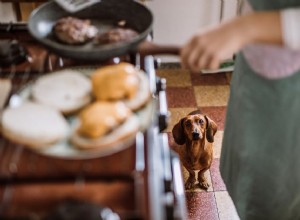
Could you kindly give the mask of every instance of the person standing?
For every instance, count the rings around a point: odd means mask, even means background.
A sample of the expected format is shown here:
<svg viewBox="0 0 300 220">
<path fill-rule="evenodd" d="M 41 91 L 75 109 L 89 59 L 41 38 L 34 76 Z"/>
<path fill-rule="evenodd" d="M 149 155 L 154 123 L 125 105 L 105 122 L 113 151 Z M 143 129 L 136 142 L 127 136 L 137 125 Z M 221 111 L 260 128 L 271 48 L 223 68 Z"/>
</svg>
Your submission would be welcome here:
<svg viewBox="0 0 300 220">
<path fill-rule="evenodd" d="M 236 207 L 239 217 L 243 220 L 293 220 L 300 219 L 300 79 L 300 0 L 249 0 L 245 3 L 242 15 L 203 32 L 195 34 L 181 49 L 181 58 L 182 66 L 196 72 L 202 69 L 217 69 L 221 61 L 232 54 L 236 53 L 235 69 L 232 77 L 222 147 L 220 166 L 220 172 L 229 193 Z"/>
</svg>

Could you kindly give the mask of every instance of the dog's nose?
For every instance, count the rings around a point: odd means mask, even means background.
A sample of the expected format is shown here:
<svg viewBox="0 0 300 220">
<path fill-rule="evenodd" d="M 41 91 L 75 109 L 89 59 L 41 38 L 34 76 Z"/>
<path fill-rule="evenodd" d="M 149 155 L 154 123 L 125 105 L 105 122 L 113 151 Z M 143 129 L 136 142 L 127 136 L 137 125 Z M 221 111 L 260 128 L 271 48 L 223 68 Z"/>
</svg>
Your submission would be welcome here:
<svg viewBox="0 0 300 220">
<path fill-rule="evenodd" d="M 192 135 L 193 139 L 198 139 L 199 137 L 199 133 L 197 132 L 193 132 Z"/>
</svg>

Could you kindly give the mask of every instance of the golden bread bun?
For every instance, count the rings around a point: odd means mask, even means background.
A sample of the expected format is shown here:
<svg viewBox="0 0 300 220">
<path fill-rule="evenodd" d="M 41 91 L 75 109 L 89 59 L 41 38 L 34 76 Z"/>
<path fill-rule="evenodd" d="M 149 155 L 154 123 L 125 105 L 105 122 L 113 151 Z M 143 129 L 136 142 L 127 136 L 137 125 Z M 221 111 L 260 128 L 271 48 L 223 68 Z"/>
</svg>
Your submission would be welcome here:
<svg viewBox="0 0 300 220">
<path fill-rule="evenodd" d="M 127 99 L 131 99 L 135 97 L 139 87 L 139 80 L 137 76 L 138 72 L 135 67 L 131 64 L 123 62 L 119 64 L 107 66 L 99 69 L 95 71 L 95 72 L 92 76 L 92 81 L 93 93 L 97 100 L 105 101 L 109 101 Z"/>
<path fill-rule="evenodd" d="M 88 138 L 79 134 L 78 132 L 74 132 L 71 138 L 71 142 L 80 150 L 101 150 L 102 153 L 106 153 L 118 151 L 118 149 L 122 149 L 126 146 L 130 146 L 134 141 L 135 135 L 138 131 L 140 125 L 138 117 L 134 114 L 131 114 L 131 116 L 127 118 L 124 122 L 106 134 L 98 138 Z"/>
<path fill-rule="evenodd" d="M 131 110 L 125 106 L 122 102 L 102 102 L 98 101 L 91 104 L 82 110 L 80 114 L 79 113 L 80 125 L 78 131 L 80 135 L 90 138 L 98 138 L 102 136 L 110 131 L 125 121 L 131 114 Z"/>
</svg>

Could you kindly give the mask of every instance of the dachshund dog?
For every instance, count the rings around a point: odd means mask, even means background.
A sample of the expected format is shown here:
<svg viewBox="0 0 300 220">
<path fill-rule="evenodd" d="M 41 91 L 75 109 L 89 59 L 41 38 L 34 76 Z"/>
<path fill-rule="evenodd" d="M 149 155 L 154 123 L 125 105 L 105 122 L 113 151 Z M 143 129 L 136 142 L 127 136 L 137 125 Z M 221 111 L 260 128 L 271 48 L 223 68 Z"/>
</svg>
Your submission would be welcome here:
<svg viewBox="0 0 300 220">
<path fill-rule="evenodd" d="M 217 131 L 217 127 L 216 123 L 207 116 L 201 113 L 197 110 L 190 113 L 185 117 L 183 118 L 173 127 L 172 132 L 175 142 L 179 145 L 184 145 L 179 147 L 178 152 L 182 165 L 187 169 L 189 173 L 189 177 L 185 185 L 185 189 L 192 189 L 196 181 L 195 175 L 195 171 L 199 169 L 198 178 L 200 188 L 207 190 L 209 185 L 204 175 L 205 171 L 209 169 L 212 163 L 213 157 L 213 148 L 214 136 Z"/>
</svg>

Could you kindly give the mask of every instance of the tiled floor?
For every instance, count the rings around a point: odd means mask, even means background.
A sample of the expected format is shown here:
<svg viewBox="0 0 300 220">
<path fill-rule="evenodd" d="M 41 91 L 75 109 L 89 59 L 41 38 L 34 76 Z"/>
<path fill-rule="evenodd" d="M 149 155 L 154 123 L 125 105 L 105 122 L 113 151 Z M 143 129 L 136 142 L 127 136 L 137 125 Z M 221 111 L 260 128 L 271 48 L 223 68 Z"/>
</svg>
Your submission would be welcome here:
<svg viewBox="0 0 300 220">
<path fill-rule="evenodd" d="M 207 192 L 197 188 L 190 190 L 186 190 L 186 195 L 189 220 L 238 220 L 239 218 L 236 213 L 234 206 L 227 192 L 219 172 L 219 165 L 224 126 L 226 107 L 229 95 L 229 90 L 230 74 L 220 73 L 207 75 L 193 74 L 181 69 L 164 68 L 157 71 L 159 76 L 167 79 L 167 97 L 169 110 L 171 114 L 171 119 L 168 128 L 164 131 L 168 133 L 170 148 L 176 148 L 171 131 L 173 127 L 179 120 L 190 112 L 198 108 L 216 122 L 218 126 L 218 132 L 216 133 L 214 145 L 214 158 L 213 163 L 209 171 L 205 174 L 210 184 L 210 186 Z M 185 181 L 188 175 L 187 171 L 183 168 L 183 175 Z"/>
</svg>

